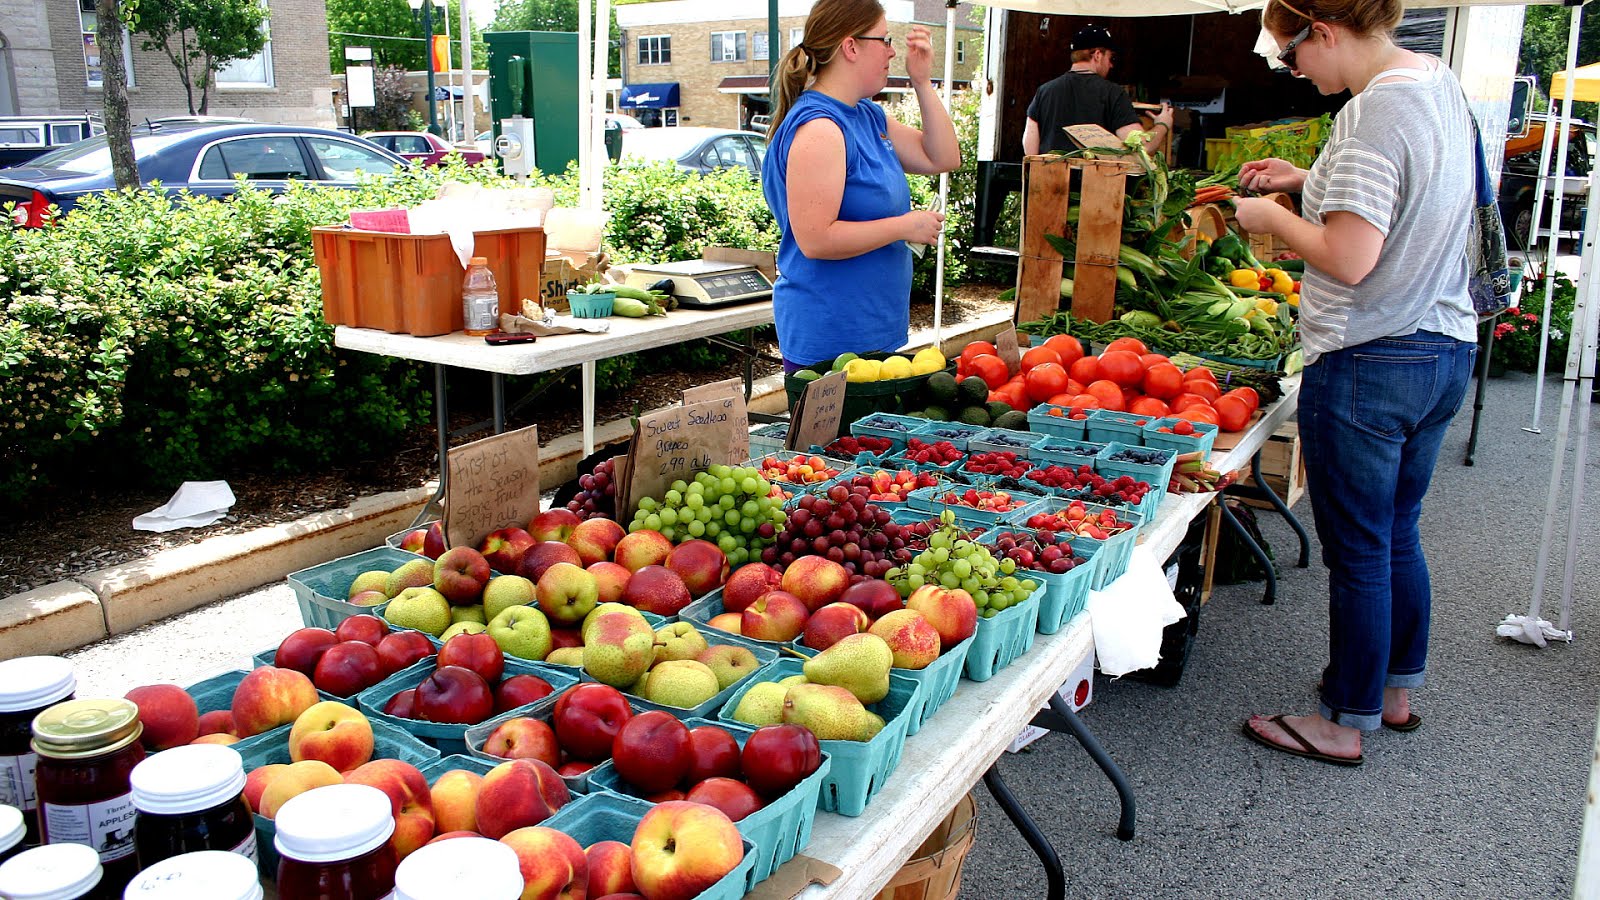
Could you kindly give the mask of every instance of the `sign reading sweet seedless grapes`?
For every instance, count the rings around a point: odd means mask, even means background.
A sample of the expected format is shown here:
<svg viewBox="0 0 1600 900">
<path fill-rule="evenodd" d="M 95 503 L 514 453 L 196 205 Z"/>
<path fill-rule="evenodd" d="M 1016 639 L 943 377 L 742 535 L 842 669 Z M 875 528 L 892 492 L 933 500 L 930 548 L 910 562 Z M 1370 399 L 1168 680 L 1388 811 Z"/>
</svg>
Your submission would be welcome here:
<svg viewBox="0 0 1600 900">
<path fill-rule="evenodd" d="M 741 395 L 724 397 L 667 409 L 639 417 L 629 456 L 627 495 L 619 511 L 631 516 L 643 498 L 660 498 L 674 481 L 686 481 L 715 464 L 728 464 L 743 461 L 731 456 L 739 442 L 738 433 L 744 433 L 743 446 L 748 448 L 748 418 Z"/>
</svg>

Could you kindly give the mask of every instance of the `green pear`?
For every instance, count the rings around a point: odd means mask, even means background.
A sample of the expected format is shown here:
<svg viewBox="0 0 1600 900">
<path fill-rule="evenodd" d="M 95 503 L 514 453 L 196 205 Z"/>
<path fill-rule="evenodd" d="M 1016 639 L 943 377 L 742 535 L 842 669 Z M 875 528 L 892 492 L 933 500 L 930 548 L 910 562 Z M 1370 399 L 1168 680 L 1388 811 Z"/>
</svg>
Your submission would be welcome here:
<svg viewBox="0 0 1600 900">
<path fill-rule="evenodd" d="M 801 684 L 805 684 L 812 683 L 802 674 L 797 674 L 783 678 L 777 683 L 786 687 Z"/>
<path fill-rule="evenodd" d="M 483 605 L 486 618 L 491 621 L 507 608 L 533 605 L 536 596 L 534 583 L 530 579 L 514 575 L 500 575 L 490 579 L 483 592 Z"/>
<path fill-rule="evenodd" d="M 457 624 L 463 622 L 471 622 L 487 625 L 488 619 L 484 605 L 475 604 L 467 606 L 452 606 L 451 615 L 452 624 Z"/>
<path fill-rule="evenodd" d="M 644 696 L 648 688 L 649 680 L 654 669 L 645 672 L 631 687 L 624 689 L 624 693 L 631 694 L 637 696 Z"/>
<path fill-rule="evenodd" d="M 694 660 L 708 648 L 708 643 L 691 622 L 677 622 L 663 627 L 655 632 L 656 654 L 656 664 L 671 661 Z"/>
<path fill-rule="evenodd" d="M 883 720 L 866 709 L 849 690 L 837 686 L 814 684 L 789 687 L 784 704 L 782 721 L 786 724 L 802 725 L 812 731 L 818 740 L 831 740 L 868 741 L 884 728 Z"/>
<path fill-rule="evenodd" d="M 893 661 L 893 652 L 880 636 L 866 632 L 846 636 L 803 664 L 803 673 L 810 683 L 846 688 L 863 704 L 875 703 L 885 698 L 889 690 L 889 676 Z"/>
<path fill-rule="evenodd" d="M 644 624 L 648 629 L 648 624 L 639 609 L 619 603 L 601 603 L 593 609 L 584 619 L 579 631 L 585 644 L 589 643 L 591 628 L 604 616 L 615 614 L 625 614 Z"/>
<path fill-rule="evenodd" d="M 706 664 L 693 660 L 669 660 L 655 665 L 648 674 L 648 683 L 638 691 L 639 695 L 655 703 L 685 709 L 693 708 L 712 699 L 721 689 L 716 675 Z"/>
<path fill-rule="evenodd" d="M 383 613 L 383 618 L 395 627 L 420 631 L 437 637 L 451 626 L 450 603 L 437 591 L 430 586 L 407 588 L 395 596 Z"/>
<path fill-rule="evenodd" d="M 484 623 L 469 620 L 454 623 L 438 636 L 441 641 L 446 641 L 459 634 L 478 634 L 487 632 L 487 627 Z"/>
<path fill-rule="evenodd" d="M 619 689 L 632 687 L 655 661 L 655 634 L 643 618 L 617 613 L 598 618 L 589 629 L 583 649 L 583 667 L 594 679 Z"/>
<path fill-rule="evenodd" d="M 751 686 L 740 700 L 732 715 L 736 721 L 758 727 L 782 723 L 786 695 L 790 689 L 773 682 L 761 682 Z"/>
<path fill-rule="evenodd" d="M 489 622 L 487 632 L 494 640 L 504 654 L 530 660 L 544 660 L 553 646 L 549 622 L 543 612 L 532 606 L 512 606 L 503 610 Z"/>
<path fill-rule="evenodd" d="M 433 577 L 434 561 L 427 559 L 418 559 L 407 562 L 388 575 L 383 590 L 388 597 L 395 598 L 408 588 L 415 587 L 433 587 Z"/>
<path fill-rule="evenodd" d="M 582 647 L 562 647 L 550 651 L 544 659 L 545 662 L 558 665 L 575 666 L 583 666 L 584 658 L 584 651 Z"/>
<path fill-rule="evenodd" d="M 347 600 L 365 591 L 372 590 L 383 592 L 388 596 L 393 597 L 387 593 L 387 584 L 390 572 L 382 570 L 375 570 L 360 573 L 350 586 L 347 595 Z"/>
</svg>

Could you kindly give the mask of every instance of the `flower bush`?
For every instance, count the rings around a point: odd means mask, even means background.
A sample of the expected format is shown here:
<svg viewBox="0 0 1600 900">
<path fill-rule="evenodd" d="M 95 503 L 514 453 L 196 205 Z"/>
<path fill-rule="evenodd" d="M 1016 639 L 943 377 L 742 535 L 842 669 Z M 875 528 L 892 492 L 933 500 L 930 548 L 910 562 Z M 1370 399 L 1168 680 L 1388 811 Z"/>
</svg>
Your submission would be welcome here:
<svg viewBox="0 0 1600 900">
<path fill-rule="evenodd" d="M 1541 329 L 1539 316 L 1532 312 L 1509 312 L 1494 328 L 1494 347 L 1491 361 L 1498 361 L 1510 369 L 1532 373 L 1537 369 Z"/>
<path fill-rule="evenodd" d="M 1545 301 L 1544 280 L 1536 279 L 1520 300 L 1518 308 L 1507 311 L 1495 325 L 1493 351 L 1490 362 L 1504 365 L 1509 369 L 1531 373 L 1537 371 L 1541 328 L 1540 323 Z M 1565 367 L 1577 289 L 1576 284 L 1563 274 L 1554 278 L 1545 371 L 1560 372 Z"/>
</svg>

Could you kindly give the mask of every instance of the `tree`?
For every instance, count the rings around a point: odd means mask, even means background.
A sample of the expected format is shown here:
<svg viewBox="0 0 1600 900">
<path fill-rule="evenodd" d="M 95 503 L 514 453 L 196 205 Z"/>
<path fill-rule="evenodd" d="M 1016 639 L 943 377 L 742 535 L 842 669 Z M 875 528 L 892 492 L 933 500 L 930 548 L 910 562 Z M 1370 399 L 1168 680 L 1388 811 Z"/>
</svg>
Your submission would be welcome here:
<svg viewBox="0 0 1600 900">
<path fill-rule="evenodd" d="M 123 12 L 117 0 L 96 0 L 96 41 L 100 54 L 103 95 L 104 123 L 115 183 L 118 189 L 137 188 L 140 184 L 137 163 L 132 147 L 125 61 L 123 57 Z"/>
<path fill-rule="evenodd" d="M 1562 6 L 1527 6 L 1525 10 L 1521 47 L 1519 52 L 1518 71 L 1524 74 L 1534 74 L 1538 79 L 1537 109 L 1546 109 L 1553 76 L 1566 68 L 1566 59 L 1571 10 Z M 1600 17 L 1585 14 L 1580 29 L 1577 64 L 1582 65 L 1600 59 Z M 1595 104 L 1574 102 L 1574 116 L 1593 119 Z"/>
<path fill-rule="evenodd" d="M 266 43 L 265 25 L 268 13 L 259 0 L 139 0 L 136 31 L 147 38 L 141 42 L 142 49 L 162 51 L 179 72 L 191 114 L 204 114 L 208 111 L 209 93 L 216 71 L 229 61 L 247 58 L 261 51 Z"/>
<path fill-rule="evenodd" d="M 396 66 L 406 71 L 419 71 L 426 65 L 426 43 L 419 17 L 414 17 L 406 0 L 327 0 L 326 4 L 330 37 L 330 62 L 333 73 L 343 72 L 346 64 L 343 53 L 345 45 L 372 47 L 375 66 Z M 447 10 L 433 9 L 435 34 L 445 34 L 447 17 L 452 35 L 452 60 L 457 60 L 460 35 L 455 33 L 460 20 L 459 0 L 450 0 Z M 472 29 L 474 66 L 482 67 L 488 55 L 481 26 L 474 22 Z"/>
<path fill-rule="evenodd" d="M 561 32 L 576 32 L 578 27 L 578 9 L 576 0 L 500 0 L 493 26 L 494 31 L 521 30 Z M 608 77 L 621 77 L 620 49 L 621 45 L 621 32 L 615 16 L 615 6 L 613 4 L 609 26 Z M 592 55 L 592 47 L 581 51 Z"/>
</svg>

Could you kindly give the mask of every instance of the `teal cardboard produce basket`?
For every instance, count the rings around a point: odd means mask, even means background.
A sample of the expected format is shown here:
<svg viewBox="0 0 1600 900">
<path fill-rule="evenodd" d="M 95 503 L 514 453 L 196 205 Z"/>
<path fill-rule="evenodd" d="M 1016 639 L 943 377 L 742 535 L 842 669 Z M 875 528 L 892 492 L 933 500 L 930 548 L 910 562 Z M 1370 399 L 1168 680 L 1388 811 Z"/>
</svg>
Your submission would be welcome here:
<svg viewBox="0 0 1600 900">
<path fill-rule="evenodd" d="M 1060 574 L 1035 570 L 1026 570 L 1024 576 L 1043 582 L 1044 588 L 1039 598 L 1039 611 L 1036 629 L 1039 634 L 1054 634 L 1084 608 L 1094 569 L 1092 560 L 1072 547 L 1070 538 L 1063 536 L 1056 544 L 1065 544 L 1075 559 L 1082 560 L 1065 573 Z M 980 542 L 992 547 L 1007 529 L 1000 528 L 980 538 Z M 1018 570 L 1019 578 L 1025 571 Z"/>
<path fill-rule="evenodd" d="M 965 659 L 965 674 L 968 679 L 978 682 L 986 681 L 1031 648 L 1036 631 L 1040 607 L 1040 600 L 1045 588 L 1043 581 L 1038 581 L 1035 590 L 1027 599 L 1004 610 L 989 618 L 979 617 L 976 631 Z"/>
<path fill-rule="evenodd" d="M 610 792 L 599 792 L 574 799 L 541 824 L 569 835 L 583 848 L 608 840 L 630 845 L 639 822 L 655 805 L 640 799 Z M 745 895 L 752 884 L 751 874 L 758 861 L 755 845 L 747 838 L 743 838 L 744 854 L 740 863 L 725 876 L 696 896 L 693 900 L 737 900 Z"/>
<path fill-rule="evenodd" d="M 465 732 L 470 726 L 465 724 L 441 723 L 399 717 L 383 712 L 384 707 L 397 693 L 416 687 L 436 670 L 435 660 L 427 659 L 399 671 L 358 695 L 357 699 L 363 711 L 369 718 L 387 723 L 408 733 L 445 754 L 466 753 L 468 748 Z M 576 678 L 556 667 L 506 656 L 502 680 L 521 674 L 537 676 L 549 683 L 554 690 L 550 696 L 554 696 L 577 682 Z M 517 708 L 523 712 L 542 701 Z"/>
<path fill-rule="evenodd" d="M 349 586 L 359 574 L 372 570 L 392 571 L 408 562 L 427 558 L 397 548 L 385 546 L 364 551 L 292 573 L 286 577 L 300 609 L 302 620 L 306 626 L 334 629 L 346 618 L 363 612 L 381 616 L 388 603 L 368 607 L 346 603 Z"/>
</svg>

